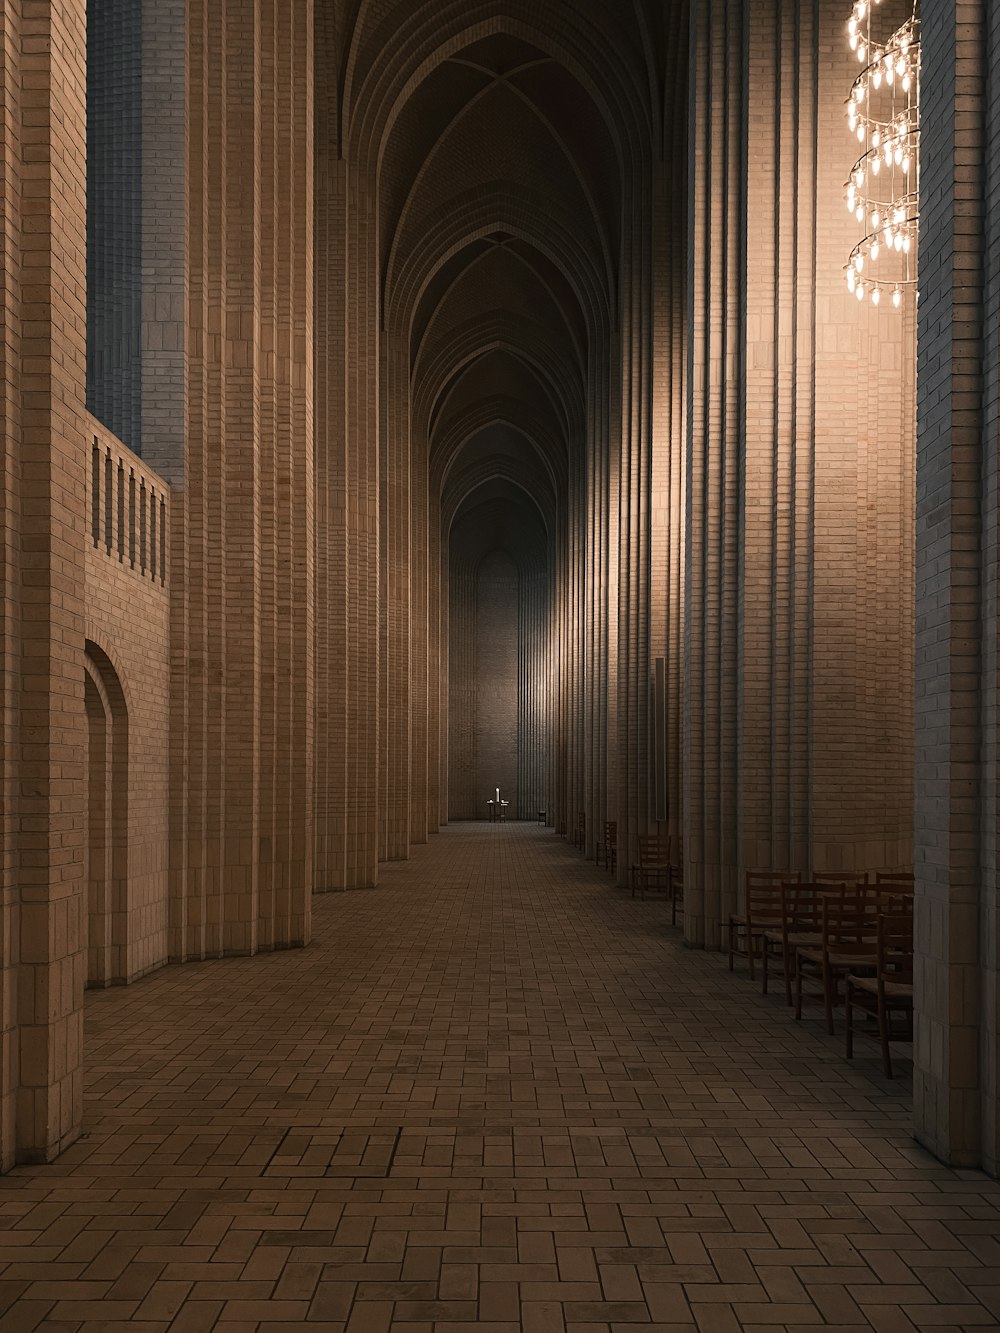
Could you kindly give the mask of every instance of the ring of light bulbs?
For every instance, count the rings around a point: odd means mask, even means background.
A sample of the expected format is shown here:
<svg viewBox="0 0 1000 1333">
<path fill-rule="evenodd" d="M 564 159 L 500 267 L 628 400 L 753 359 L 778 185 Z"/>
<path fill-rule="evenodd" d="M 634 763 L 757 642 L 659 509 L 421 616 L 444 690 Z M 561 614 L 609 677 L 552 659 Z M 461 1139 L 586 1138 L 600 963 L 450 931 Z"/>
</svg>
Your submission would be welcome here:
<svg viewBox="0 0 1000 1333">
<path fill-rule="evenodd" d="M 855 0 L 848 24 L 848 42 L 863 67 L 853 85 L 846 105 L 849 128 L 863 149 L 845 184 L 848 209 L 865 231 L 852 250 L 844 270 L 849 290 L 862 302 L 869 296 L 876 306 L 887 292 L 896 308 L 901 306 L 906 290 L 916 291 L 916 259 L 919 213 L 918 177 L 920 128 L 919 111 L 920 27 L 915 0 L 912 16 L 883 42 L 873 40 L 873 11 L 879 8 L 882 0 Z"/>
</svg>

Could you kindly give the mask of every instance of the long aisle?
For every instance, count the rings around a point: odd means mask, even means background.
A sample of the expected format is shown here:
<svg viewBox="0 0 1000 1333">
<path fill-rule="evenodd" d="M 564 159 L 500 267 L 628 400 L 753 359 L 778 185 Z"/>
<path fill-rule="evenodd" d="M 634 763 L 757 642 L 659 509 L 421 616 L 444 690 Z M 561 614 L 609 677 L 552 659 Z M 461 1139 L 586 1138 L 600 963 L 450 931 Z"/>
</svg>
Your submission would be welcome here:
<svg viewBox="0 0 1000 1333">
<path fill-rule="evenodd" d="M 937 1166 L 909 1137 L 908 1084 L 883 1080 L 873 1043 L 851 1067 L 814 1022 L 797 1025 L 779 1000 L 765 1000 L 717 957 L 685 950 L 662 904 L 635 901 L 550 833 L 529 825 L 457 825 L 405 863 L 386 867 L 380 889 L 316 899 L 313 943 L 307 950 L 166 969 L 130 988 L 89 995 L 87 1135 L 52 1168 L 21 1169 L 0 1181 L 0 1329 L 275 1330 L 309 1327 L 364 1333 L 492 1328 L 503 1333 L 609 1333 L 632 1324 L 720 1333 L 738 1329 L 1000 1329 L 1000 1184 Z"/>
</svg>

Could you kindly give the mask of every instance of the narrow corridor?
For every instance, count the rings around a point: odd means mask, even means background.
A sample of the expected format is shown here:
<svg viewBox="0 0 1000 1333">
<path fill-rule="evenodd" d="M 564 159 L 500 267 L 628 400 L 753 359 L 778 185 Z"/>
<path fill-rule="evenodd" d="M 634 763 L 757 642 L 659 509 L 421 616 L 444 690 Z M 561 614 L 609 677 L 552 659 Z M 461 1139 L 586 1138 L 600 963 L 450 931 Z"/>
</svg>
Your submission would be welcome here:
<svg viewBox="0 0 1000 1333">
<path fill-rule="evenodd" d="M 308 1326 L 362 1333 L 470 1329 L 600 1333 L 637 1323 L 661 1329 L 841 1329 L 1000 1328 L 1000 1183 L 940 1167 L 910 1140 L 908 1083 L 883 1080 L 873 1042 L 852 1068 L 814 1022 L 796 1025 L 778 999 L 764 1000 L 720 958 L 684 949 L 661 904 L 635 901 L 547 831 L 526 825 L 451 827 L 407 863 L 386 867 L 381 889 L 316 899 L 313 944 L 305 951 L 170 968 L 134 986 L 89 994 L 86 1136 L 51 1168 L 21 1168 L 2 1180 L 2 1329 L 270 1330 Z"/>
</svg>

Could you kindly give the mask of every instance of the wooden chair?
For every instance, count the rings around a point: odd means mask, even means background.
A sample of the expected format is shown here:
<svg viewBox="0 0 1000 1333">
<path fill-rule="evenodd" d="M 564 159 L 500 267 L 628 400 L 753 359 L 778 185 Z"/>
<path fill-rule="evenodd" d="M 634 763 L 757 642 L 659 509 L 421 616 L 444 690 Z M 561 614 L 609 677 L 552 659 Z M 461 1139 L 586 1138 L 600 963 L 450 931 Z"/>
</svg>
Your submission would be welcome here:
<svg viewBox="0 0 1000 1333">
<path fill-rule="evenodd" d="M 827 893 L 841 891 L 844 886 L 823 885 L 812 882 L 806 884 L 791 881 L 782 883 L 780 893 L 780 921 L 776 927 L 766 927 L 761 934 L 762 994 L 767 995 L 770 976 L 774 964 L 780 962 L 784 981 L 786 1004 L 793 1005 L 793 988 L 795 949 L 798 945 L 814 944 L 820 941 L 822 928 L 822 902 Z"/>
<path fill-rule="evenodd" d="M 913 1040 L 913 929 L 912 916 L 879 914 L 877 923 L 875 976 L 862 976 L 849 972 L 845 980 L 846 1038 L 846 1057 L 852 1059 L 855 1030 L 876 1037 L 880 1041 L 885 1077 L 893 1078 L 890 1050 L 891 1040 Z M 868 1033 L 854 1025 L 854 1009 L 860 1009 L 877 1023 L 877 1033 Z M 893 1025 L 893 1014 L 905 1014 L 905 1023 L 902 1028 Z"/>
<path fill-rule="evenodd" d="M 809 943 L 796 946 L 794 964 L 796 1007 L 795 1019 L 801 1020 L 805 993 L 804 982 L 814 976 L 820 983 L 820 990 L 810 994 L 823 1001 L 828 1034 L 834 1034 L 834 1007 L 839 1001 L 838 981 L 852 972 L 862 973 L 875 966 L 877 921 L 877 904 L 868 898 L 863 885 L 846 888 L 842 894 L 825 896 L 822 902 L 820 942 L 816 945 Z"/>
<path fill-rule="evenodd" d="M 887 905 L 895 904 L 897 908 L 900 903 L 907 904 L 911 911 L 915 888 L 915 878 L 913 872 L 879 871 L 875 877 L 874 893 L 878 901 Z"/>
<path fill-rule="evenodd" d="M 577 820 L 572 837 L 572 845 L 583 850 L 586 845 L 586 815 L 584 811 L 580 811 L 577 816 Z"/>
<path fill-rule="evenodd" d="M 598 844 L 595 853 L 595 863 L 599 866 L 602 862 L 609 871 L 614 874 L 617 862 L 617 821 L 606 821 L 605 825 L 604 842 Z"/>
<path fill-rule="evenodd" d="M 671 904 L 671 924 L 676 925 L 678 905 L 683 907 L 684 899 L 684 869 L 683 846 L 680 836 L 672 840 L 668 838 L 668 881 L 667 886 L 668 897 Z M 672 856 L 669 850 L 672 841 L 674 850 Z"/>
<path fill-rule="evenodd" d="M 632 897 L 638 892 L 643 900 L 647 891 L 669 893 L 669 853 L 668 840 L 658 834 L 640 836 L 638 861 L 631 866 L 630 874 Z"/>
<path fill-rule="evenodd" d="M 759 951 L 762 933 L 765 928 L 780 928 L 781 914 L 781 902 L 780 891 L 782 883 L 800 883 L 801 871 L 746 871 L 744 889 L 743 912 L 730 914 L 728 922 L 728 954 L 729 970 L 733 972 L 735 957 L 747 958 L 750 980 L 755 979 L 755 959 Z"/>
</svg>

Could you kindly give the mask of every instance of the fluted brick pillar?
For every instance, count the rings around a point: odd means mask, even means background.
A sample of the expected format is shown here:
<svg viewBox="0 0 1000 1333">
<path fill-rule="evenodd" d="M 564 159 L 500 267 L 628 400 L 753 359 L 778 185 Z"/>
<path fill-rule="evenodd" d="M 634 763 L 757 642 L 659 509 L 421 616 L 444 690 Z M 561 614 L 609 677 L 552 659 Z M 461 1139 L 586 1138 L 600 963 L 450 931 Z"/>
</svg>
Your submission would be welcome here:
<svg viewBox="0 0 1000 1333">
<path fill-rule="evenodd" d="M 412 505 L 412 459 L 409 416 L 409 347 L 402 335 L 384 333 L 381 359 L 380 542 L 381 581 L 380 590 L 380 745 L 379 856 L 382 861 L 407 859 L 411 837 L 411 698 L 414 674 L 411 641 L 411 578 L 416 572 L 411 535 Z"/>
<path fill-rule="evenodd" d="M 919 1139 L 949 1163 L 997 1169 L 997 763 L 998 349 L 996 322 L 1000 228 L 988 212 L 986 163 L 1000 152 L 1000 117 L 995 96 L 987 102 L 984 93 L 1000 67 L 1000 22 L 994 8 L 980 0 L 926 0 L 922 7 L 923 58 L 919 365 L 918 371 L 916 814 L 915 1129 Z"/>
<path fill-rule="evenodd" d="M 743 320 L 740 275 L 743 182 L 742 141 L 743 68 L 741 54 L 744 5 L 738 0 L 709 0 L 693 7 L 690 98 L 691 168 L 690 178 L 688 417 L 684 612 L 685 616 L 684 743 L 686 893 L 684 930 L 691 943 L 717 948 L 724 899 L 731 899 L 735 875 L 737 724 L 737 568 L 740 369 Z"/>
<path fill-rule="evenodd" d="M 5 608 L 4 690 L 11 671 L 22 721 L 3 737 L 4 816 L 3 955 L 4 970 L 3 1161 L 50 1161 L 78 1135 L 82 1119 L 82 1002 L 86 975 L 84 878 L 85 800 L 84 622 L 83 613 L 85 503 L 86 259 L 85 177 L 86 7 L 83 0 L 21 0 L 5 7 L 0 23 L 3 40 L 5 306 L 3 471 L 13 490 L 4 489 L 0 584 L 16 611 L 16 628 Z"/>
<path fill-rule="evenodd" d="M 317 889 L 370 887 L 377 882 L 379 839 L 379 615 L 380 571 L 378 337 L 379 286 L 369 198 L 373 187 L 356 166 L 340 158 L 328 123 L 322 122 L 318 135 L 318 305 L 317 518 L 319 527 L 317 581 L 317 733 L 322 751 L 317 770 Z"/>
<path fill-rule="evenodd" d="M 262 1 L 249 15 L 240 0 L 191 0 L 188 7 L 189 117 L 188 200 L 188 427 L 183 486 L 177 500 L 184 573 L 174 584 L 176 651 L 174 690 L 175 769 L 184 772 L 183 806 L 172 810 L 172 920 L 175 957 L 196 957 L 301 943 L 308 937 L 312 880 L 312 500 L 312 309 L 313 105 L 311 0 L 289 7 Z"/>
</svg>

